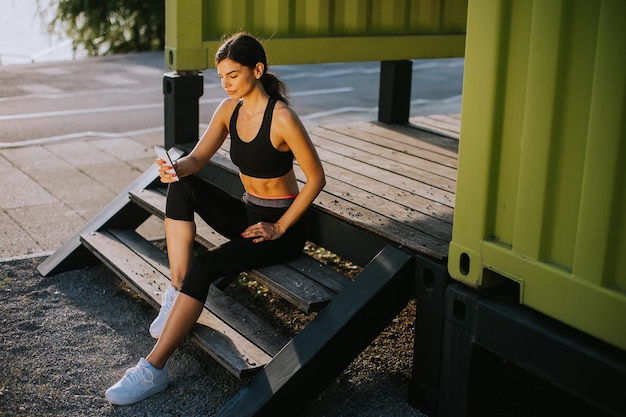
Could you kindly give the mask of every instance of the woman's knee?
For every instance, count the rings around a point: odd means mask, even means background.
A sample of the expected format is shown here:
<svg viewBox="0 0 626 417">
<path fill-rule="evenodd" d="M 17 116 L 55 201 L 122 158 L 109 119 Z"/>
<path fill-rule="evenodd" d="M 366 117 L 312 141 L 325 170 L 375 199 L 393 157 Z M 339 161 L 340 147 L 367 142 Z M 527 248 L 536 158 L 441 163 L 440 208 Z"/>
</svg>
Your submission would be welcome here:
<svg viewBox="0 0 626 417">
<path fill-rule="evenodd" d="M 192 221 L 194 220 L 193 187 L 192 188 L 190 177 L 185 177 L 179 181 L 168 185 L 166 200 L 166 217 L 176 220 Z"/>
<path fill-rule="evenodd" d="M 204 257 L 195 257 L 191 262 L 180 291 L 204 303 L 206 300 L 211 283 L 219 278 L 220 274 L 215 267 L 214 263 L 209 261 Z"/>
</svg>

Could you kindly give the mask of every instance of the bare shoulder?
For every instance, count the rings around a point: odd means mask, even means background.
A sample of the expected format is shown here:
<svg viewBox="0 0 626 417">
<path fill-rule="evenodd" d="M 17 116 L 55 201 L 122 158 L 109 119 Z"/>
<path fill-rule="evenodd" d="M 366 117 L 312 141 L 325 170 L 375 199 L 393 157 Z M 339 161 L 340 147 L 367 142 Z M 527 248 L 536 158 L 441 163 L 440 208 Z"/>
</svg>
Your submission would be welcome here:
<svg viewBox="0 0 626 417">
<path fill-rule="evenodd" d="M 272 120 L 276 124 L 282 129 L 292 129 L 296 128 L 298 129 L 302 128 L 302 125 L 300 119 L 290 106 L 282 101 L 278 100 L 276 103 Z"/>
<path fill-rule="evenodd" d="M 300 153 L 303 149 L 312 149 L 313 145 L 306 129 L 300 119 L 292 108 L 282 101 L 278 101 L 275 107 L 272 122 L 272 131 L 282 143 L 281 145 L 275 144 L 279 150 L 285 150 L 285 146 L 291 149 L 291 151 Z"/>
<path fill-rule="evenodd" d="M 238 100 L 230 98 L 225 98 L 219 105 L 215 111 L 213 117 L 213 121 L 218 121 L 227 125 L 228 125 L 231 116 L 236 106 L 239 102 Z"/>
</svg>

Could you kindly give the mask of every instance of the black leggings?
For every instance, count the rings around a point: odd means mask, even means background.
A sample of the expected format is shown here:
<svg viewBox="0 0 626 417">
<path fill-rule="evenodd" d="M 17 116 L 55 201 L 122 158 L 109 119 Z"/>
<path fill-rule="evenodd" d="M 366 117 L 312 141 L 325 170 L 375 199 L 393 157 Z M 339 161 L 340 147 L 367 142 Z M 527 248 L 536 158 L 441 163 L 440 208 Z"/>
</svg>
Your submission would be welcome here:
<svg viewBox="0 0 626 417">
<path fill-rule="evenodd" d="M 242 238 L 241 233 L 250 225 L 260 222 L 276 222 L 287 209 L 292 199 L 261 199 L 245 195 L 239 200 L 211 184 L 195 176 L 189 176 L 169 185 L 167 194 L 166 217 L 175 220 L 194 221 L 194 211 L 208 224 L 219 233 L 230 239 L 227 243 L 205 251 L 194 257 L 184 279 L 181 290 L 184 293 L 204 303 L 207 297 L 211 283 L 218 278 L 287 261 L 301 254 L 305 241 L 305 227 L 302 219 L 295 224 L 279 239 L 254 243 L 248 238 Z"/>
</svg>

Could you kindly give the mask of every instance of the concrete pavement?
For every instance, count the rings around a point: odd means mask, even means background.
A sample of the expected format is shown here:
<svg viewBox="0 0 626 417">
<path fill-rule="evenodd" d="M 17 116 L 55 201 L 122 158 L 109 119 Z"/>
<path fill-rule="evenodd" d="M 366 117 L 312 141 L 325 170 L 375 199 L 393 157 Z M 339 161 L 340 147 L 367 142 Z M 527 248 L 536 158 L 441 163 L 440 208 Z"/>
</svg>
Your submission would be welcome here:
<svg viewBox="0 0 626 417">
<path fill-rule="evenodd" d="M 164 143 L 162 78 L 166 70 L 162 53 L 143 53 L 69 61 L 7 66 L 0 66 L 0 174 L 3 179 L 0 191 L 0 261 L 50 255 L 56 250 L 155 161 L 152 146 Z M 279 76 L 296 87 L 297 103 L 293 106 L 307 126 L 350 121 L 376 119 L 378 63 L 355 63 L 348 66 L 328 64 L 313 68 L 293 66 L 280 67 Z M 424 81 L 413 83 L 425 94 L 424 87 L 431 88 L 434 99 L 415 98 L 412 102 L 412 114 L 458 113 L 460 109 L 460 85 L 463 60 L 444 60 L 414 66 L 414 74 L 424 73 Z M 207 122 L 216 106 L 225 96 L 216 76 L 209 74 L 205 79 L 200 111 L 201 124 Z M 151 218 L 137 231 L 151 239 L 163 237 L 162 222 Z"/>
<path fill-rule="evenodd" d="M 152 145 L 164 143 L 162 132 L 128 134 L 113 138 L 79 137 L 69 142 L 34 145 L 0 150 L 0 174 L 3 178 L 0 205 L 0 262 L 10 259 L 48 255 L 58 248 L 128 185 L 154 162 Z M 160 235 L 161 224 L 152 219 L 139 229 L 153 238 Z"/>
<path fill-rule="evenodd" d="M 113 133 L 101 133 L 90 131 L 59 136 L 50 131 L 48 136 L 40 140 L 27 138 L 22 143 L 9 141 L 16 134 L 8 129 L 8 116 L 15 113 L 25 94 L 59 94 L 77 87 L 70 84 L 76 77 L 73 70 L 85 71 L 87 65 L 107 66 L 106 73 L 98 72 L 103 76 L 108 76 L 109 84 L 127 85 L 136 77 L 138 83 L 151 70 L 157 83 L 155 89 L 160 90 L 160 75 L 165 71 L 154 69 L 155 56 L 148 54 L 130 67 L 127 61 L 106 59 L 100 60 L 87 60 L 89 63 L 66 62 L 0 67 L 0 114 L 5 115 L 5 121 L 0 115 L 0 174 L 3 178 L 0 195 L 0 261 L 48 255 L 55 251 L 120 192 L 152 164 L 154 160 L 153 145 L 163 145 L 163 125 L 155 128 Z M 163 236 L 161 221 L 151 218 L 138 231 L 151 239 Z M 34 70 L 46 75 L 44 84 L 40 78 L 31 79 Z M 31 121 L 26 118 L 20 122 L 25 125 Z M 30 103 L 36 109 L 37 99 Z"/>
</svg>

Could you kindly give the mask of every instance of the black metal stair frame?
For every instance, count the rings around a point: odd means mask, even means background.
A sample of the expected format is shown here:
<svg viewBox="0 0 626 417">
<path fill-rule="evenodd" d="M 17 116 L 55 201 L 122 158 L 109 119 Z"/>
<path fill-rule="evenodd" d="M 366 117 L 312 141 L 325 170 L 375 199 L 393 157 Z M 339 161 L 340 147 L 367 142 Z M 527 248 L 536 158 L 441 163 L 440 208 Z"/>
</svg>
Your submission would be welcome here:
<svg viewBox="0 0 626 417">
<path fill-rule="evenodd" d="M 217 413 L 219 417 L 231 417 L 297 415 L 302 409 L 303 404 L 307 404 L 320 394 L 323 390 L 384 328 L 408 303 L 410 295 L 410 278 L 413 268 L 411 256 L 397 249 L 387 246 L 365 267 L 356 280 L 347 287 L 275 356 L 273 360 L 263 369 L 224 407 Z"/>
</svg>

